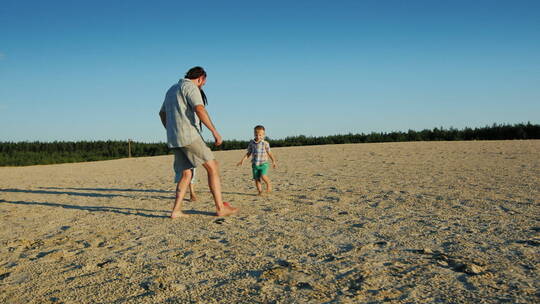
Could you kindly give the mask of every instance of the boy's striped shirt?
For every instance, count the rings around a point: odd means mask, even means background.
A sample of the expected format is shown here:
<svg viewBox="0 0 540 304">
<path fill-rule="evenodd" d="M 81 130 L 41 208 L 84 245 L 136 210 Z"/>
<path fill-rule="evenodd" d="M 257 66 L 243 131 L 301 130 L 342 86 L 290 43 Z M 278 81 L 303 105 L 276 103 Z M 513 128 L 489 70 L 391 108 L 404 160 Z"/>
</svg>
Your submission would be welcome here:
<svg viewBox="0 0 540 304">
<path fill-rule="evenodd" d="M 267 151 L 270 151 L 270 147 L 269 143 L 263 140 L 258 143 L 256 142 L 252 139 L 249 144 L 247 149 L 248 153 L 251 153 L 252 157 L 252 163 L 256 165 L 260 165 L 268 161 L 268 155 Z"/>
</svg>

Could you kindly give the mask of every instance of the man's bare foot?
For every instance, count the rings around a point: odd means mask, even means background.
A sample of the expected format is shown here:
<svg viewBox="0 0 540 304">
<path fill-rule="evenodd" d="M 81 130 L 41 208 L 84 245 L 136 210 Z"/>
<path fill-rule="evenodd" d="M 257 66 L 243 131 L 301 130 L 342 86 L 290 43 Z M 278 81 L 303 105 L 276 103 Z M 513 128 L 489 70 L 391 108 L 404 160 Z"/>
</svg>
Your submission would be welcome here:
<svg viewBox="0 0 540 304">
<path fill-rule="evenodd" d="M 185 213 L 184 213 L 181 211 L 173 211 L 170 216 L 171 219 L 174 219 L 180 217 L 188 217 L 189 215 Z"/>
<path fill-rule="evenodd" d="M 263 194 L 262 190 L 261 192 L 260 190 L 257 195 L 260 196 L 264 195 Z"/>
<path fill-rule="evenodd" d="M 229 203 L 225 202 L 223 202 L 224 207 L 223 210 L 217 212 L 216 215 L 221 217 L 222 216 L 227 216 L 235 214 L 239 211 L 239 209 L 235 207 L 232 207 Z"/>
<path fill-rule="evenodd" d="M 194 195 L 191 195 L 190 199 L 189 200 L 189 201 L 194 202 L 198 200 L 198 197 Z"/>
</svg>

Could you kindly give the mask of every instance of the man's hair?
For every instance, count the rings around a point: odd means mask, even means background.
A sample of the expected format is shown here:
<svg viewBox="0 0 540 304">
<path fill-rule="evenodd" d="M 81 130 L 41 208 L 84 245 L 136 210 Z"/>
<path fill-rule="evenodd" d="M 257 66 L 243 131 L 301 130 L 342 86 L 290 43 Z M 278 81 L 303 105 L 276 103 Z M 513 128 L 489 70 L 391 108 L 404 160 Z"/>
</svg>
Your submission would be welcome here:
<svg viewBox="0 0 540 304">
<path fill-rule="evenodd" d="M 202 67 L 198 66 L 192 68 L 185 74 L 185 78 L 190 79 L 196 79 L 204 75 L 205 79 L 207 75 L 205 71 Z"/>
<path fill-rule="evenodd" d="M 254 127 L 254 131 L 258 131 L 261 130 L 265 131 L 265 130 L 264 126 L 260 125 L 258 125 Z"/>
<path fill-rule="evenodd" d="M 207 97 L 205 93 L 202 89 L 200 89 L 201 97 L 202 97 L 204 106 L 207 106 L 208 104 Z"/>
</svg>

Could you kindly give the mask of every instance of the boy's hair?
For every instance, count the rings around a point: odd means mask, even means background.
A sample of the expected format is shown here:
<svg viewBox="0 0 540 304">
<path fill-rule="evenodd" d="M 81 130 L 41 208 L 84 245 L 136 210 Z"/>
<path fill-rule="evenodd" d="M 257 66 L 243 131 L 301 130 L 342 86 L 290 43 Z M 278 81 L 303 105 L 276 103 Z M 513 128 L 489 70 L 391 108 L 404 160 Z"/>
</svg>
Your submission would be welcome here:
<svg viewBox="0 0 540 304">
<path fill-rule="evenodd" d="M 202 67 L 198 66 L 192 68 L 185 74 L 185 78 L 190 79 L 196 79 L 204 75 L 205 79 L 207 75 L 205 71 Z"/>
<path fill-rule="evenodd" d="M 254 127 L 254 131 L 258 131 L 261 130 L 265 131 L 265 130 L 264 126 L 260 125 L 258 125 Z"/>
</svg>

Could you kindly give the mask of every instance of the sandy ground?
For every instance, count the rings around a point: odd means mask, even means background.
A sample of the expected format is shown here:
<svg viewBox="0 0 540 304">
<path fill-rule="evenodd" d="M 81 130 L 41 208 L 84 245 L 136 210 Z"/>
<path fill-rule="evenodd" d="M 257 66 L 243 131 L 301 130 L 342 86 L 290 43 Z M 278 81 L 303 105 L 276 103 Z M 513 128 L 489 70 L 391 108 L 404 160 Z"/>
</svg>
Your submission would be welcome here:
<svg viewBox="0 0 540 304">
<path fill-rule="evenodd" d="M 167 156 L 72 164 L 0 168 L 0 303 L 412 303 L 538 303 L 540 299 L 540 141 L 493 141 L 489 142 L 429 142 L 365 144 L 280 148 L 273 149 L 280 167 L 269 172 L 276 190 L 268 197 L 256 197 L 249 164 L 239 168 L 235 166 L 243 151 L 216 152 L 221 165 L 225 200 L 241 208 L 240 215 L 217 219 L 203 170 L 198 173 L 199 202 L 185 202 L 184 208 L 190 218 L 173 220 L 167 218 L 174 196 L 172 157 Z"/>
</svg>

